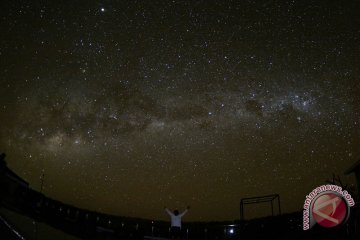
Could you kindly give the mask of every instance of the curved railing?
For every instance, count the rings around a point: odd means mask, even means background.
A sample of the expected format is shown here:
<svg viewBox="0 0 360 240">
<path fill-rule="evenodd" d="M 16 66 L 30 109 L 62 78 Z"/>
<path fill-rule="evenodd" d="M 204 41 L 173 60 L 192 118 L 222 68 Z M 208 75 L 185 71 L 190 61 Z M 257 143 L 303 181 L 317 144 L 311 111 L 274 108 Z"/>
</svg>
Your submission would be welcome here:
<svg viewBox="0 0 360 240">
<path fill-rule="evenodd" d="M 15 232 L 19 232 L 18 240 L 22 235 L 26 240 L 50 239 L 54 240 L 59 239 L 65 240 L 86 239 L 168 239 L 170 235 L 169 222 L 117 216 L 100 213 L 79 208 L 57 201 L 29 188 L 27 183 L 10 170 L 3 161 L 0 165 L 0 215 L 3 220 L 1 231 L 14 237 Z M 345 236 L 358 237 L 360 232 L 360 211 L 357 203 L 351 210 L 351 214 L 348 223 L 334 230 L 315 228 L 305 232 L 302 229 L 302 215 L 300 211 L 296 213 L 258 219 L 229 222 L 200 222 L 184 223 L 182 230 L 183 239 L 262 239 L 292 239 L 294 235 L 298 239 L 309 239 L 313 236 L 319 236 L 340 237 Z"/>
</svg>

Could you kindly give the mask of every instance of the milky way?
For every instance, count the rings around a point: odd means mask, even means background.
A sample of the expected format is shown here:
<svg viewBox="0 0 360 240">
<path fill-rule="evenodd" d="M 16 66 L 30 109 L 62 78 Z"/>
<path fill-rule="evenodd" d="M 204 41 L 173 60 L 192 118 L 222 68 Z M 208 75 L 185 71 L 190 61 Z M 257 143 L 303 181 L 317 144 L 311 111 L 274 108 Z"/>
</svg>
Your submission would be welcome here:
<svg viewBox="0 0 360 240">
<path fill-rule="evenodd" d="M 284 212 L 300 211 L 306 195 L 335 173 L 351 185 L 355 179 L 343 176 L 343 172 L 359 157 L 360 123 L 359 65 L 360 55 L 360 5 L 356 0 L 340 4 L 336 1 L 215 1 L 119 1 L 52 3 L 30 3 L 7 1 L 1 3 L 0 89 L 0 150 L 7 153 L 8 165 L 35 189 L 40 190 L 40 177 L 44 174 L 44 193 L 52 198 L 81 207 L 117 215 L 164 219 L 163 206 L 183 208 L 188 205 L 193 206 L 187 220 L 213 220 L 236 219 L 239 215 L 239 202 L 241 198 L 276 193 L 280 194 Z M 269 209 L 264 206 L 257 209 L 249 207 L 249 217 L 269 215 Z"/>
</svg>

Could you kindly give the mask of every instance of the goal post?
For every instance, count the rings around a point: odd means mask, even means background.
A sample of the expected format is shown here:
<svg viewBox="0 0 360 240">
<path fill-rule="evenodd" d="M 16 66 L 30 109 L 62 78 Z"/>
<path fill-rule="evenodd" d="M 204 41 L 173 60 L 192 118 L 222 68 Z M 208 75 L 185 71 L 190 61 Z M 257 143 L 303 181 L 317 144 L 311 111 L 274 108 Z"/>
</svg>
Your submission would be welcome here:
<svg viewBox="0 0 360 240">
<path fill-rule="evenodd" d="M 276 202 L 278 206 L 278 215 L 281 215 L 280 198 L 279 194 L 270 194 L 272 195 L 260 196 L 254 197 L 242 198 L 240 202 L 240 220 L 244 220 L 244 209 L 245 205 L 251 204 L 264 203 L 269 202 L 271 207 L 271 216 L 274 216 L 274 203 Z"/>
</svg>

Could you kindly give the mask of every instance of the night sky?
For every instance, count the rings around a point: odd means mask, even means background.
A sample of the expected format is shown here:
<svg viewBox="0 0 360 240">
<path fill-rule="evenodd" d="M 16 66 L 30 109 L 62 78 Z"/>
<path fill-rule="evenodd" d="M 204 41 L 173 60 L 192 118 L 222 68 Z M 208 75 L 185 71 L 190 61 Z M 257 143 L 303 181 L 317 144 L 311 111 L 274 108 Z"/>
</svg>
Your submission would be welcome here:
<svg viewBox="0 0 360 240">
<path fill-rule="evenodd" d="M 315 1 L 257 1 L 253 0 L 215 1 L 134 1 L 17 1 L 1 0 L 0 45 L 0 151 L 6 153 L 9 167 L 30 183 L 30 187 L 40 191 L 42 173 L 44 177 L 43 193 L 50 197 L 79 207 L 117 215 L 156 219 L 168 219 L 162 207 L 183 209 L 188 205 L 192 207 L 185 219 L 193 221 L 239 219 L 239 202 L 241 198 L 276 193 L 280 194 L 283 212 L 301 211 L 306 194 L 332 177 L 332 173 L 339 174 L 345 183 L 354 183 L 354 178 L 343 176 L 343 172 L 360 157 L 360 3 L 354 0 L 344 1 L 323 0 Z M 271 209 L 250 207 L 245 216 L 268 215 Z"/>
</svg>

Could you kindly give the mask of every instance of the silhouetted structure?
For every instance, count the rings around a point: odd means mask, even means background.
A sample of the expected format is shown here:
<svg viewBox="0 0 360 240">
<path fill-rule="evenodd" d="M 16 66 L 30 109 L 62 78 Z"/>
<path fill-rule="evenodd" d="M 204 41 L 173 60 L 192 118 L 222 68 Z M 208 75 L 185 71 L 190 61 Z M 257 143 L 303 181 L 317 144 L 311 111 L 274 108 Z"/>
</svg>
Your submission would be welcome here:
<svg viewBox="0 0 360 240">
<path fill-rule="evenodd" d="M 345 172 L 346 175 L 353 173 L 355 174 L 357 183 L 357 192 L 359 197 L 360 195 L 360 159 L 346 171 Z"/>
<path fill-rule="evenodd" d="M 38 222 L 42 222 L 55 228 L 82 239 L 165 239 L 169 238 L 170 234 L 168 222 L 117 216 L 99 213 L 79 208 L 51 199 L 40 193 L 29 188 L 29 184 L 19 177 L 6 166 L 5 155 L 1 153 L 0 158 L 0 207 L 4 207 L 12 211 L 31 218 Z M 208 222 L 188 222 L 183 224 L 183 228 L 185 233 L 184 239 L 205 239 L 209 240 L 222 239 L 323 239 L 344 239 L 344 235 L 349 239 L 359 239 L 358 231 L 359 233 L 358 222 L 350 220 L 354 225 L 349 232 L 348 224 L 338 228 L 329 230 L 320 227 L 316 227 L 306 232 L 302 230 L 302 212 L 298 212 L 290 214 L 280 215 L 280 201 L 278 193 L 273 195 L 242 199 L 242 204 L 248 204 L 262 202 L 270 202 L 273 206 L 273 201 L 278 200 L 279 208 L 279 215 L 263 218 L 244 221 Z M 11 239 L 17 240 L 18 238 L 0 223 L 0 237 L 7 236 Z M 351 214 L 350 219 L 356 217 L 356 214 Z"/>
<path fill-rule="evenodd" d="M 271 216 L 274 216 L 274 201 L 277 200 L 278 204 L 278 215 L 281 215 L 280 198 L 279 194 L 273 194 L 271 195 L 270 195 L 254 197 L 245 198 L 241 199 L 240 204 L 240 220 L 244 220 L 244 206 L 248 204 L 255 204 L 259 203 L 270 202 L 271 206 Z"/>
</svg>

